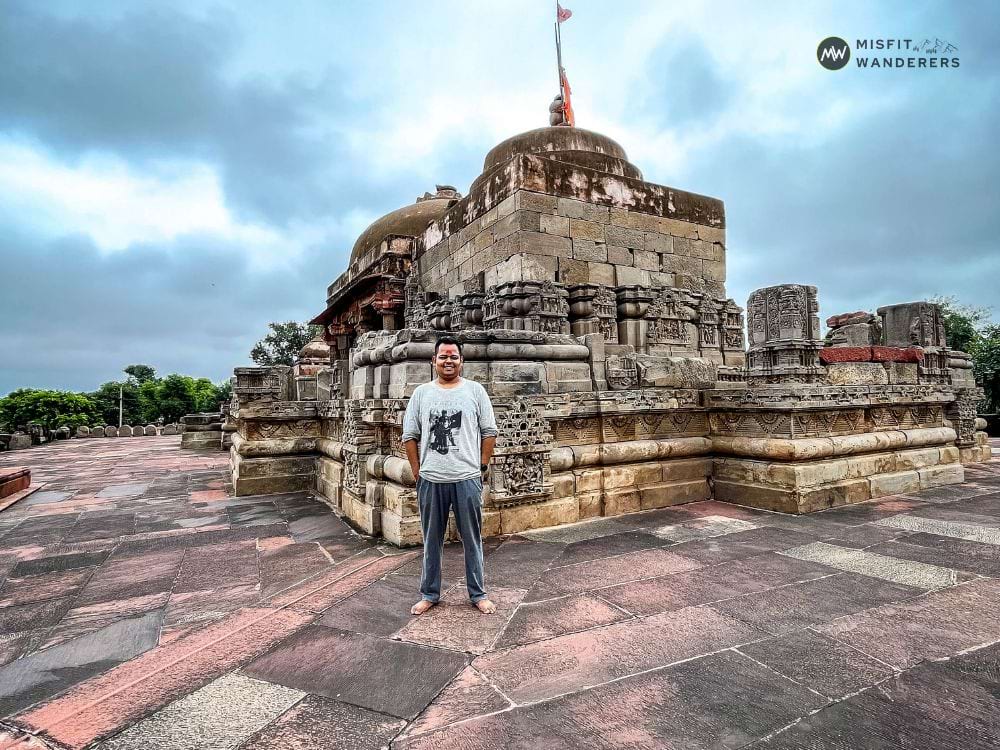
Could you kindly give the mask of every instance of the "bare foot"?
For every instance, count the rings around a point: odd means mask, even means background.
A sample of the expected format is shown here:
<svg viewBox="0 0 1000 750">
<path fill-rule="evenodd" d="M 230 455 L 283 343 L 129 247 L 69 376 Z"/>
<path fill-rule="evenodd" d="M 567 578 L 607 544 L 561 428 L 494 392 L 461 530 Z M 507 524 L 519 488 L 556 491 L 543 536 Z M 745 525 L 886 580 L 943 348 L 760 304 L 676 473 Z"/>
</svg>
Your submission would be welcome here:
<svg viewBox="0 0 1000 750">
<path fill-rule="evenodd" d="M 410 611 L 412 615 L 421 615 L 437 604 L 436 603 L 428 600 L 422 599 L 412 607 Z"/>
<path fill-rule="evenodd" d="M 496 605 L 488 599 L 483 599 L 473 604 L 477 609 L 484 614 L 493 614 L 496 610 Z"/>
</svg>

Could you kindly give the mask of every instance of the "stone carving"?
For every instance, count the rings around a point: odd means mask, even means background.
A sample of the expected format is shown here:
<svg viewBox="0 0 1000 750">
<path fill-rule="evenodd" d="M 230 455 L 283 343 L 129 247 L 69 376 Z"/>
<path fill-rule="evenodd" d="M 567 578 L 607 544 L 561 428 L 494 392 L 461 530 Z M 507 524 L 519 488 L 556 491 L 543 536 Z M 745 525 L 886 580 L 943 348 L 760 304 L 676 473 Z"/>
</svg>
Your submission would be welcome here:
<svg viewBox="0 0 1000 750">
<path fill-rule="evenodd" d="M 830 347 L 853 347 L 880 346 L 882 342 L 882 326 L 880 318 L 867 312 L 860 311 L 828 317 L 826 323 L 829 330 L 824 340 L 825 346 Z"/>
<path fill-rule="evenodd" d="M 498 507 L 543 501 L 551 495 L 552 488 L 547 480 L 549 473 L 549 457 L 553 440 L 548 423 L 541 409 L 520 398 L 515 398 L 504 408 L 498 408 L 497 413 L 498 436 L 490 485 L 493 502 Z"/>
<path fill-rule="evenodd" d="M 969 447 L 976 445 L 976 421 L 978 408 L 985 396 L 983 389 L 976 387 L 957 388 L 955 392 L 956 398 L 948 407 L 947 414 L 957 434 L 956 445 L 962 448 Z"/>
<path fill-rule="evenodd" d="M 747 357 L 748 365 L 747 380 L 754 384 L 779 383 L 799 383 L 806 384 L 820 382 L 824 376 L 824 371 L 819 361 L 818 352 L 822 345 L 818 337 L 819 330 L 818 309 L 815 287 L 799 285 L 781 285 L 754 291 L 748 301 L 747 308 L 750 319 L 750 344 Z"/>
<path fill-rule="evenodd" d="M 440 332 L 450 332 L 452 329 L 452 303 L 449 299 L 441 297 L 432 301 L 427 306 L 427 312 L 426 312 L 428 324 L 432 330 Z"/>
<path fill-rule="evenodd" d="M 521 281 L 503 283 L 488 290 L 484 299 L 484 323 L 486 329 L 507 329 L 533 331 L 556 334 L 566 334 L 570 333 L 568 292 L 564 286 L 551 281 Z"/>
<path fill-rule="evenodd" d="M 639 382 L 636 358 L 635 354 L 627 354 L 622 356 L 609 356 L 606 361 L 606 376 L 609 387 L 613 390 L 626 390 L 636 388 Z"/>
<path fill-rule="evenodd" d="M 596 333 L 604 335 L 605 343 L 618 344 L 617 303 L 615 292 L 607 286 L 594 284 L 579 284 L 568 287 L 568 299 L 571 331 L 576 337 Z"/>
<path fill-rule="evenodd" d="M 452 305 L 451 319 L 450 323 L 452 331 L 480 330 L 483 328 L 484 314 L 484 305 L 485 293 L 477 291 L 469 291 L 456 298 Z"/>
<path fill-rule="evenodd" d="M 420 285 L 420 280 L 416 265 L 413 265 L 404 287 L 404 319 L 406 328 L 413 329 L 429 329 L 426 306 L 426 297 Z"/>
<path fill-rule="evenodd" d="M 253 401 L 279 401 L 291 399 L 291 367 L 282 365 L 267 367 L 239 367 L 234 370 L 236 382 L 233 387 L 233 392 L 240 405 Z"/>
</svg>

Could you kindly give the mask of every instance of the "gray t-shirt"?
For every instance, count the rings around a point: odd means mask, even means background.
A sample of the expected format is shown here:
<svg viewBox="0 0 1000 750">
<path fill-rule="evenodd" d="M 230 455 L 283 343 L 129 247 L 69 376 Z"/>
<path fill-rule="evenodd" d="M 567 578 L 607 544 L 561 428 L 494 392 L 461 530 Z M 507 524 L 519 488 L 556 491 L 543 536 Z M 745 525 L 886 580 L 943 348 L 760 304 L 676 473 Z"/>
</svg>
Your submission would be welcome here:
<svg viewBox="0 0 1000 750">
<path fill-rule="evenodd" d="M 419 386 L 411 397 L 405 412 L 402 441 L 419 440 L 420 477 L 432 482 L 456 482 L 480 477 L 481 438 L 497 435 L 496 421 L 489 395 L 480 383 L 462 378 L 459 385 L 451 388 L 443 388 L 434 381 Z"/>
</svg>

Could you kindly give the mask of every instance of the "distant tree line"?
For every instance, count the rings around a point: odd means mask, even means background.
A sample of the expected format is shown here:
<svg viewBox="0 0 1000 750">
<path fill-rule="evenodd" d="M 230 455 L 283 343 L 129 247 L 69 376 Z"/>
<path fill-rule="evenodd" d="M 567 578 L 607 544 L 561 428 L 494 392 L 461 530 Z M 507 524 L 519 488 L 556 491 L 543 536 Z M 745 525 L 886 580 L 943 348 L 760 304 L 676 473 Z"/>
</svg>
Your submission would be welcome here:
<svg viewBox="0 0 1000 750">
<path fill-rule="evenodd" d="M 977 381 L 982 383 L 986 396 L 981 413 L 995 413 L 1000 411 L 1000 325 L 992 323 L 989 308 L 964 305 L 958 303 L 954 297 L 938 297 L 931 300 L 942 306 L 946 338 L 949 347 L 966 352 L 972 356 L 974 373 Z"/>
<path fill-rule="evenodd" d="M 142 363 L 124 367 L 125 379 L 107 382 L 91 393 L 24 388 L 13 391 L 0 400 L 0 429 L 12 430 L 18 426 L 36 422 L 50 431 L 64 425 L 73 428 L 84 425 L 117 425 L 119 418 L 119 398 L 121 393 L 122 423 L 133 425 L 142 425 L 156 422 L 162 418 L 165 423 L 174 422 L 186 414 L 202 411 L 215 411 L 231 398 L 231 384 L 227 381 L 214 385 L 209 379 L 173 374 L 158 379 L 154 368 Z"/>
</svg>

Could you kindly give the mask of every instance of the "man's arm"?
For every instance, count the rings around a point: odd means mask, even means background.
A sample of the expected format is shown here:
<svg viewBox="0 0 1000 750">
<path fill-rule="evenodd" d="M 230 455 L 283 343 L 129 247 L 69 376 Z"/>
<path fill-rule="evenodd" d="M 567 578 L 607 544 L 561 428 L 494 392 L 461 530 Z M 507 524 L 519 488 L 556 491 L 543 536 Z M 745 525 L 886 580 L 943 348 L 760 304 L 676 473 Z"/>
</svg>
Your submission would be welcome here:
<svg viewBox="0 0 1000 750">
<path fill-rule="evenodd" d="M 482 387 L 479 396 L 481 402 L 479 411 L 480 419 L 481 451 L 481 465 L 488 465 L 494 452 L 498 432 L 493 408 L 488 393 Z"/>
<path fill-rule="evenodd" d="M 484 437 L 481 443 L 481 464 L 486 465 L 490 463 L 495 448 L 496 440 L 496 435 Z"/>
<path fill-rule="evenodd" d="M 419 444 L 421 433 L 421 422 L 420 417 L 419 390 L 410 397 L 404 416 L 402 435 L 401 437 L 414 480 L 419 477 Z"/>
<path fill-rule="evenodd" d="M 419 442 L 415 439 L 410 439 L 404 442 L 404 446 L 411 471 L 415 481 L 419 478 Z"/>
</svg>

